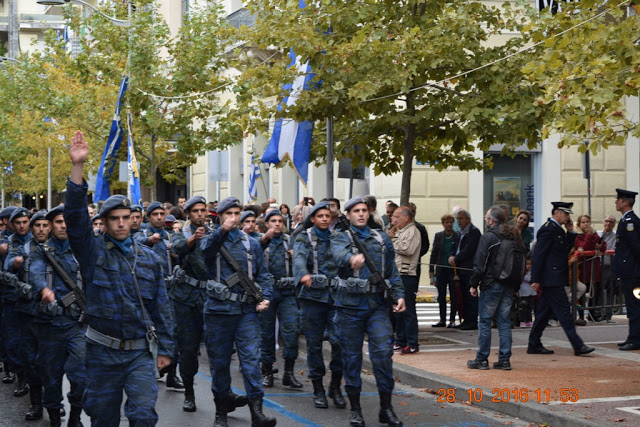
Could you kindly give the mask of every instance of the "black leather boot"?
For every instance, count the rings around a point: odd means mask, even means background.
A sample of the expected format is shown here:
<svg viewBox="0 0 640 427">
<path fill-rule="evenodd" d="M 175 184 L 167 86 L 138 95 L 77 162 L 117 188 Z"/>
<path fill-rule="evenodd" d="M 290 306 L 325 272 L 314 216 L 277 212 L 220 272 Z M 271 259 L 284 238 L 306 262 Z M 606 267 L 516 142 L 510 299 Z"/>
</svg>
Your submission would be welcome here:
<svg viewBox="0 0 640 427">
<path fill-rule="evenodd" d="M 328 403 L 326 398 L 325 391 L 323 386 L 322 379 L 312 379 L 314 397 L 313 401 L 316 408 L 328 408 Z"/>
<path fill-rule="evenodd" d="M 349 394 L 348 396 L 350 403 L 350 425 L 354 427 L 364 427 L 365 425 L 364 419 L 362 413 L 360 403 L 360 394 Z"/>
<path fill-rule="evenodd" d="M 328 393 L 328 397 L 332 399 L 336 407 L 342 409 L 346 408 L 346 402 L 341 392 L 340 386 L 342 377 L 342 373 L 332 371 L 331 380 L 329 387 Z"/>
<path fill-rule="evenodd" d="M 83 427 L 83 424 L 81 422 L 81 418 L 82 408 L 77 406 L 72 406 L 70 412 L 69 418 L 67 423 L 67 427 Z"/>
<path fill-rule="evenodd" d="M 229 405 L 228 401 L 231 399 L 225 398 L 214 397 L 214 400 L 216 408 L 216 412 L 214 424 L 214 427 L 228 427 L 227 418 L 227 413 L 226 409 Z"/>
<path fill-rule="evenodd" d="M 263 363 L 261 369 L 262 369 L 263 381 L 263 387 L 268 388 L 269 388 L 273 387 L 274 383 L 272 364 L 268 363 Z"/>
<path fill-rule="evenodd" d="M 230 392 L 225 402 L 226 406 L 226 412 L 229 413 L 233 412 L 237 408 L 245 406 L 248 404 L 248 397 L 245 395 L 240 395 Z"/>
<path fill-rule="evenodd" d="M 5 369 L 4 377 L 3 375 L 2 383 L 6 384 L 10 384 L 14 382 L 15 380 L 15 374 L 12 372 L 6 371 Z M 6 369 L 6 365 L 5 368 Z"/>
<path fill-rule="evenodd" d="M 193 381 L 185 381 L 184 388 L 185 386 L 185 397 L 183 405 L 183 411 L 188 412 L 194 412 L 197 410 L 195 401 L 195 397 L 193 385 Z"/>
<path fill-rule="evenodd" d="M 249 406 L 251 414 L 252 423 L 252 427 L 274 427 L 277 422 L 276 418 L 266 416 L 262 411 L 262 406 L 263 402 L 262 398 L 257 398 L 249 400 Z"/>
<path fill-rule="evenodd" d="M 29 421 L 39 420 L 43 417 L 42 396 L 42 386 L 35 387 L 30 387 L 30 406 L 24 418 Z"/>
<path fill-rule="evenodd" d="M 49 416 L 50 422 L 50 427 L 61 427 L 61 423 L 60 410 L 58 409 L 52 409 L 48 408 L 47 411 Z"/>
<path fill-rule="evenodd" d="M 285 360 L 285 370 L 283 378 L 283 385 L 288 386 L 292 388 L 299 389 L 303 388 L 303 384 L 301 383 L 295 378 L 294 371 L 295 360 L 291 359 L 292 360 Z"/>
<path fill-rule="evenodd" d="M 393 410 L 391 403 L 391 393 L 384 393 L 380 392 L 380 403 L 379 422 L 383 424 L 385 423 L 391 427 L 402 427 L 403 423 L 399 420 Z"/>
<path fill-rule="evenodd" d="M 171 389 L 175 391 L 184 391 L 185 387 L 182 381 L 178 376 L 176 372 L 176 365 L 170 365 L 167 373 L 166 388 Z"/>
<path fill-rule="evenodd" d="M 26 375 L 22 374 L 18 374 L 18 381 L 15 389 L 13 395 L 16 397 L 21 397 L 26 395 L 29 391 L 29 384 L 28 386 Z"/>
</svg>

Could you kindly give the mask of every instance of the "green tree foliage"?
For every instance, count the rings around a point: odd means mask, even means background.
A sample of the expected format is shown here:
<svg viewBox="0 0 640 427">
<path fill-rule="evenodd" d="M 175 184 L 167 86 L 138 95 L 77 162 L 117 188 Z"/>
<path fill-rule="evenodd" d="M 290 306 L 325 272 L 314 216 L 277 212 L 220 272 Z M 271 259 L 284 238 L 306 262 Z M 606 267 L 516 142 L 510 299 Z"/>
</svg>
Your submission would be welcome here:
<svg viewBox="0 0 640 427">
<path fill-rule="evenodd" d="M 547 111 L 542 135 L 558 134 L 562 137 L 559 146 L 579 145 L 582 152 L 589 149 L 595 152 L 612 144 L 623 144 L 629 135 L 640 136 L 638 117 L 631 117 L 625 107 L 625 96 L 637 97 L 640 90 L 640 20 L 635 8 L 627 7 L 630 2 L 582 0 L 578 3 L 563 4 L 564 10 L 552 16 L 548 11 L 538 16 L 532 16 L 532 22 L 525 27 L 533 41 L 542 43 L 537 48 L 530 63 L 523 68 L 527 76 L 542 92 L 534 103 L 536 108 Z M 637 98 L 630 102 L 638 103 Z"/>
<path fill-rule="evenodd" d="M 538 141 L 542 119 L 533 102 L 537 94 L 520 72 L 527 55 L 517 55 L 510 60 L 471 71 L 515 52 L 525 44 L 527 38 L 502 35 L 517 34 L 525 18 L 524 9 L 515 9 L 507 3 L 500 9 L 476 1 L 458 0 L 370 0 L 346 1 L 324 0 L 309 3 L 305 9 L 298 9 L 298 1 L 256 0 L 249 5 L 257 16 L 257 25 L 240 33 L 246 48 L 277 49 L 282 53 L 271 63 L 246 65 L 242 70 L 239 98 L 241 107 L 249 109 L 244 122 L 250 131 L 264 132 L 266 120 L 272 119 L 275 109 L 268 101 L 283 97 L 282 85 L 295 79 L 295 71 L 287 68 L 289 46 L 305 61 L 309 60 L 318 83 L 315 90 L 302 93 L 296 105 L 281 112 L 282 117 L 313 120 L 320 124 L 320 131 L 315 133 L 311 157 L 322 162 L 325 153 L 322 120 L 335 116 L 336 156 L 371 166 L 377 174 L 403 172 L 401 198 L 403 205 L 409 198 L 413 161 L 429 164 L 440 170 L 453 166 L 466 170 L 491 166 L 491 158 L 481 159 L 474 156 L 475 144 L 483 151 L 493 144 L 505 144 L 504 153 L 513 153 L 514 148 L 526 143 L 534 147 Z"/>
</svg>

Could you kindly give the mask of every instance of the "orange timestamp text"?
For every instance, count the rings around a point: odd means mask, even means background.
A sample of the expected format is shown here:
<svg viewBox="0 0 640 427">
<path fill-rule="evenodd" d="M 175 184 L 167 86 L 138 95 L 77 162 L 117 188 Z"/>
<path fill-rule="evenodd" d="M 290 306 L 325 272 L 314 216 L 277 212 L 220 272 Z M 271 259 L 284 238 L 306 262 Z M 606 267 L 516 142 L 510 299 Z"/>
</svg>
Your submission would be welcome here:
<svg viewBox="0 0 640 427">
<path fill-rule="evenodd" d="M 464 396 L 465 400 L 472 403 L 482 401 L 486 399 L 496 403 L 507 402 L 526 402 L 530 401 L 540 403 L 547 403 L 553 400 L 558 400 L 563 403 L 579 401 L 579 393 L 577 388 L 565 388 L 553 389 L 549 388 L 543 389 L 539 388 L 530 390 L 525 388 L 494 388 L 489 396 L 485 396 L 485 391 L 480 388 L 472 388 L 467 390 Z M 438 396 L 437 401 L 441 403 L 453 403 L 458 399 L 455 388 L 442 388 L 437 391 Z"/>
</svg>

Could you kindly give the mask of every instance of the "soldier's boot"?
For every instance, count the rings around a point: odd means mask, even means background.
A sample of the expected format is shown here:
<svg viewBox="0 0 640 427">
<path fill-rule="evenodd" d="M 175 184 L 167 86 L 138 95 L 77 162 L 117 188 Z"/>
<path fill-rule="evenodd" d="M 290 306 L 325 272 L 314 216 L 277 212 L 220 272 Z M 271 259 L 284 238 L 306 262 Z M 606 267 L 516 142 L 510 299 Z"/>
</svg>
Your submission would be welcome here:
<svg viewBox="0 0 640 427">
<path fill-rule="evenodd" d="M 295 378 L 294 371 L 295 359 L 285 360 L 285 369 L 283 379 L 283 385 L 288 386 L 295 389 L 299 389 L 303 388 L 303 384 L 301 383 Z"/>
<path fill-rule="evenodd" d="M 249 400 L 249 406 L 251 414 L 252 423 L 252 427 L 274 427 L 277 422 L 276 418 L 267 416 L 262 412 L 262 408 L 263 402 L 262 398 L 255 398 Z"/>
<path fill-rule="evenodd" d="M 22 374 L 18 374 L 18 381 L 15 389 L 13 395 L 16 397 L 21 397 L 26 395 L 29 391 L 29 386 L 27 380 L 26 375 Z"/>
<path fill-rule="evenodd" d="M 340 386 L 342 377 L 342 373 L 332 371 L 331 380 L 329 387 L 328 393 L 328 397 L 332 399 L 336 407 L 342 409 L 346 408 L 346 402 L 341 392 Z"/>
<path fill-rule="evenodd" d="M 184 391 L 185 387 L 183 383 L 176 373 L 176 366 L 177 365 L 173 364 L 169 366 L 167 374 L 166 387 L 173 390 L 178 391 Z"/>
<path fill-rule="evenodd" d="M 274 383 L 273 371 L 272 364 L 270 363 L 263 363 L 261 368 L 262 370 L 263 381 L 262 383 L 264 388 L 269 388 L 273 387 Z"/>
<path fill-rule="evenodd" d="M 245 395 L 240 395 L 230 392 L 225 402 L 226 406 L 226 412 L 229 413 L 233 412 L 237 408 L 245 406 L 248 404 L 248 397 Z"/>
<path fill-rule="evenodd" d="M 25 416 L 25 419 L 31 421 L 38 420 L 43 417 L 42 396 L 42 386 L 30 388 L 30 406 Z"/>
<path fill-rule="evenodd" d="M 51 408 L 47 408 L 48 416 L 49 414 L 50 423 L 50 427 L 61 427 L 61 421 L 60 410 L 56 408 L 52 409 Z"/>
<path fill-rule="evenodd" d="M 357 427 L 364 427 L 365 424 L 360 404 L 360 394 L 347 394 L 350 402 L 350 426 Z"/>
<path fill-rule="evenodd" d="M 328 403 L 326 398 L 325 391 L 323 386 L 322 379 L 313 379 L 312 381 L 314 397 L 313 401 L 316 408 L 328 408 Z"/>
<path fill-rule="evenodd" d="M 228 427 L 227 418 L 227 413 L 226 409 L 229 405 L 230 398 L 225 399 L 216 397 L 214 399 L 216 410 L 214 425 L 214 427 Z"/>
<path fill-rule="evenodd" d="M 81 421 L 81 418 L 82 408 L 77 406 L 71 406 L 71 408 L 69 418 L 67 423 L 67 427 L 83 427 L 83 425 Z"/>
<path fill-rule="evenodd" d="M 12 372 L 5 370 L 4 377 L 3 375 L 2 383 L 6 384 L 10 384 L 14 382 L 15 380 L 15 374 Z"/>
<path fill-rule="evenodd" d="M 391 427 L 402 427 L 403 424 L 398 418 L 394 412 L 391 403 L 391 392 L 380 392 L 380 401 L 379 422 L 383 424 L 385 423 Z"/>
<path fill-rule="evenodd" d="M 185 386 L 185 398 L 183 404 L 183 411 L 188 412 L 194 412 L 197 410 L 195 400 L 195 395 L 193 385 L 193 380 L 189 381 L 185 381 L 184 388 Z"/>
</svg>

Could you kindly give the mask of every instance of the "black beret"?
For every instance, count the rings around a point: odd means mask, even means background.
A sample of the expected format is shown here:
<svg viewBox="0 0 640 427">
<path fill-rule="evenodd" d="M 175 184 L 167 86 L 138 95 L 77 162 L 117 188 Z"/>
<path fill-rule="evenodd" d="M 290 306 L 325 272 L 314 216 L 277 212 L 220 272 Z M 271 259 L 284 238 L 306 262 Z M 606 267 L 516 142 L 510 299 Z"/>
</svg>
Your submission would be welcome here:
<svg viewBox="0 0 640 427">
<path fill-rule="evenodd" d="M 33 214 L 33 215 L 30 220 L 30 226 L 33 226 L 37 220 L 44 220 L 48 219 L 46 217 L 47 211 L 45 210 L 40 210 Z"/>
<path fill-rule="evenodd" d="M 18 207 L 12 206 L 7 206 L 9 207 L 5 207 L 0 213 L 0 219 L 9 219 L 11 215 L 17 208 Z"/>
<path fill-rule="evenodd" d="M 132 205 L 128 198 L 123 195 L 113 195 L 106 200 L 103 204 L 99 213 L 101 217 L 106 218 L 107 214 L 111 211 L 117 209 L 124 209 L 131 210 Z"/>
<path fill-rule="evenodd" d="M 164 210 L 164 206 L 158 201 L 154 201 L 149 204 L 146 210 L 146 214 L 149 215 L 154 211 L 160 209 Z"/>
<path fill-rule="evenodd" d="M 142 206 L 138 205 L 132 205 L 131 208 L 131 212 L 133 213 L 135 212 L 142 213 L 143 209 Z"/>
<path fill-rule="evenodd" d="M 242 213 L 240 217 L 240 222 L 241 222 L 245 221 L 248 217 L 252 216 L 252 217 L 256 218 L 256 213 L 250 210 L 248 210 L 243 212 Z"/>
<path fill-rule="evenodd" d="M 16 219 L 24 217 L 29 217 L 30 215 L 30 211 L 25 208 L 21 207 L 14 210 L 11 214 L 10 219 L 9 217 L 10 222 L 12 222 Z"/>
<path fill-rule="evenodd" d="M 309 217 L 313 217 L 320 210 L 327 209 L 325 210 L 330 210 L 330 205 L 328 201 L 323 201 L 316 204 L 311 211 L 309 215 Z"/>
<path fill-rule="evenodd" d="M 362 203 L 366 204 L 366 203 L 363 197 L 359 196 L 360 197 L 354 197 L 349 200 L 345 203 L 344 210 L 348 212 L 356 205 Z"/>
<path fill-rule="evenodd" d="M 64 205 L 62 204 L 50 210 L 46 215 L 46 219 L 52 222 L 55 217 L 64 213 Z"/>
<path fill-rule="evenodd" d="M 184 207 L 184 211 L 188 211 L 195 205 L 201 203 L 205 205 L 206 207 L 206 199 L 202 196 L 196 196 L 192 197 L 186 202 Z"/>
<path fill-rule="evenodd" d="M 234 197 L 227 197 L 219 203 L 217 210 L 217 214 L 219 215 L 223 213 L 225 211 L 231 208 L 237 207 L 241 209 L 242 205 L 238 198 Z"/>
<path fill-rule="evenodd" d="M 278 210 L 277 209 L 270 211 L 265 217 L 265 222 L 269 221 L 270 218 L 274 216 L 281 216 L 282 218 L 282 213 Z"/>
</svg>

